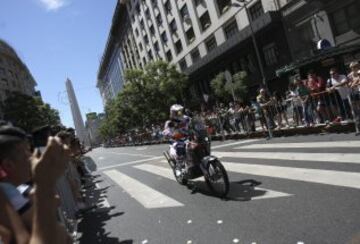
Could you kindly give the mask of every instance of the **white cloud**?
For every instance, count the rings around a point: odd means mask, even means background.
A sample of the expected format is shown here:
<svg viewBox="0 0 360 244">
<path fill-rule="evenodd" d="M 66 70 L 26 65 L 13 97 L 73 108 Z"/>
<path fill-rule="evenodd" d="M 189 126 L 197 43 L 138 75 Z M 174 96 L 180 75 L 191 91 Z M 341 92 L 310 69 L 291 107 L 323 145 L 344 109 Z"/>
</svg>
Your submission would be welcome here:
<svg viewBox="0 0 360 244">
<path fill-rule="evenodd" d="M 41 3 L 45 6 L 48 11 L 55 11 L 61 8 L 62 7 L 64 7 L 66 3 L 66 0 L 40 0 Z"/>
</svg>

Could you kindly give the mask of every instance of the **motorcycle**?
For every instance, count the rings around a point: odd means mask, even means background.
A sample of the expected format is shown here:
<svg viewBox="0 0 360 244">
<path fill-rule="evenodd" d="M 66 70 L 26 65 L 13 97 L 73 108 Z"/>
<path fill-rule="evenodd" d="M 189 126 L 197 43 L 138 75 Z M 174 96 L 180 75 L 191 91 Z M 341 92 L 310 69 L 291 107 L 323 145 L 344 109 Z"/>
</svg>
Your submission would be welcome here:
<svg viewBox="0 0 360 244">
<path fill-rule="evenodd" d="M 224 167 L 218 158 L 211 155 L 211 141 L 209 135 L 208 137 L 207 129 L 201 121 L 192 121 L 192 134 L 185 139 L 179 139 L 184 136 L 180 134 L 176 134 L 172 137 L 176 140 L 171 142 L 168 150 L 164 152 L 164 155 L 171 168 L 178 183 L 182 185 L 188 185 L 189 180 L 197 179 L 204 176 L 206 184 L 213 194 L 219 197 L 224 197 L 228 194 L 230 185 L 227 173 Z M 190 150 L 185 149 L 190 147 Z"/>
</svg>

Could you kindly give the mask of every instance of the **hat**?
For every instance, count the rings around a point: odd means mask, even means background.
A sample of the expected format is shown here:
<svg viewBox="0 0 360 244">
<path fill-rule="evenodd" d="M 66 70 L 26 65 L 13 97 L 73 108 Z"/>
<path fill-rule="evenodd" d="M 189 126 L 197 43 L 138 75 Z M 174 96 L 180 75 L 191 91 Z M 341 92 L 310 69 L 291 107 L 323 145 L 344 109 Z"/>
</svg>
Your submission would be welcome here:
<svg viewBox="0 0 360 244">
<path fill-rule="evenodd" d="M 350 63 L 349 67 L 352 68 L 359 66 L 359 62 L 358 61 L 354 61 Z"/>
</svg>

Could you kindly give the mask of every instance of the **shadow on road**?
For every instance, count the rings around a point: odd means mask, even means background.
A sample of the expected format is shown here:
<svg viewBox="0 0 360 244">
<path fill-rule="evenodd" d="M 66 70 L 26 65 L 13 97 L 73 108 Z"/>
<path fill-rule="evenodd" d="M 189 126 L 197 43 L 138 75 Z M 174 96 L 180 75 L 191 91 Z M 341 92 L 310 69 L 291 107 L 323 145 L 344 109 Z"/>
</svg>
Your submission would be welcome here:
<svg viewBox="0 0 360 244">
<path fill-rule="evenodd" d="M 80 238 L 78 239 L 78 243 L 82 243 L 86 244 L 91 243 L 123 244 L 132 244 L 134 240 L 120 240 L 116 237 L 111 237 L 109 232 L 106 232 L 105 225 L 110 219 L 118 217 L 124 215 L 124 212 L 119 212 L 111 213 L 116 208 L 114 207 L 105 206 L 103 201 L 106 196 L 107 191 L 109 187 L 99 189 L 93 184 L 87 188 L 85 195 L 88 204 L 92 206 L 97 206 L 97 207 L 87 212 L 83 213 L 82 218 L 78 226 L 78 230 L 80 234 Z"/>
<path fill-rule="evenodd" d="M 224 200 L 233 201 L 249 201 L 253 199 L 251 198 L 262 196 L 266 194 L 265 190 L 256 189 L 255 187 L 261 184 L 261 182 L 256 181 L 252 179 L 248 180 L 246 180 L 235 182 L 230 182 L 230 188 L 229 192 L 227 196 Z M 192 194 L 194 194 L 199 193 L 207 196 L 216 197 L 209 189 L 205 182 L 201 181 L 193 181 L 189 184 L 188 188 L 192 190 Z"/>
</svg>

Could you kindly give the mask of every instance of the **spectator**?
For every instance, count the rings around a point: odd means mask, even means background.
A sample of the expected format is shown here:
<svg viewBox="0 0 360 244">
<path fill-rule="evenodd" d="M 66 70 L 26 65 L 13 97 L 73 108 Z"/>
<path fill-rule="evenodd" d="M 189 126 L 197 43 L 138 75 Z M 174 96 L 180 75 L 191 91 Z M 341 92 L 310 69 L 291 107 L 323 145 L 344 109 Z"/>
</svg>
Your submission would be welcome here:
<svg viewBox="0 0 360 244">
<path fill-rule="evenodd" d="M 273 119 L 274 115 L 272 110 L 272 106 L 274 105 L 273 101 L 264 88 L 260 89 L 259 94 L 257 97 L 257 101 L 259 104 L 264 114 L 266 121 L 267 119 L 266 127 L 270 126 L 270 129 L 273 129 L 275 126 L 274 120 Z"/>
<path fill-rule="evenodd" d="M 324 92 L 326 91 L 326 82 L 313 71 L 309 71 L 308 74 L 308 78 L 306 84 L 306 85 L 310 91 L 311 95 L 310 101 L 312 108 L 313 112 L 314 110 L 317 116 L 318 122 L 318 123 L 322 123 L 329 120 L 330 119 L 329 112 L 326 106 L 330 102 L 327 102 L 328 97 L 326 96 Z"/>
<path fill-rule="evenodd" d="M 339 74 L 337 68 L 331 68 L 330 71 L 330 77 L 327 82 L 327 86 L 331 96 L 331 101 L 333 106 L 335 106 L 336 110 L 340 110 L 341 117 L 338 119 L 344 120 L 352 118 L 350 104 L 348 98 L 348 97 L 351 93 L 351 91 L 349 87 L 348 86 L 349 81 L 345 75 Z"/>
<path fill-rule="evenodd" d="M 291 102 L 293 114 L 293 119 L 295 123 L 296 126 L 302 125 L 303 118 L 303 114 L 302 101 L 298 95 L 296 91 L 296 80 L 294 83 L 290 83 L 287 95 L 288 100 Z"/>
<path fill-rule="evenodd" d="M 57 207 L 57 201 L 55 198 L 55 182 L 64 171 L 68 158 L 68 149 L 61 144 L 59 139 L 51 137 L 42 155 L 37 149 L 34 154 L 31 154 L 27 135 L 21 129 L 10 126 L 4 126 L 0 128 L 0 155 L 1 187 L 2 191 L 11 204 L 11 208 L 7 208 L 6 217 L 0 217 L 0 221 L 5 221 L 0 223 L 7 230 L 13 233 L 17 242 L 18 235 L 22 223 L 31 233 L 30 243 L 70 243 L 70 238 L 66 233 L 64 227 L 58 224 L 56 215 Z M 33 192 L 33 203 L 28 199 L 24 198 L 15 187 L 30 180 L 34 183 Z M 17 227 L 13 225 L 18 217 L 21 221 Z M 24 209 L 25 205 L 27 212 L 23 213 L 19 210 Z M 17 213 L 11 214 L 12 207 L 15 211 L 18 209 Z M 6 218 L 9 220 L 11 225 L 6 225 Z M 1 203 L 6 205 L 6 199 Z"/>
<path fill-rule="evenodd" d="M 349 85 L 352 90 L 352 94 L 351 97 L 354 107 L 355 110 L 358 111 L 360 110 L 360 64 L 357 62 L 352 62 L 350 65 L 351 72 L 348 76 L 349 81 Z"/>
<path fill-rule="evenodd" d="M 273 99 L 275 104 L 275 109 L 277 117 L 278 127 L 279 129 L 283 127 L 283 119 L 285 122 L 288 129 L 290 127 L 289 124 L 286 112 L 287 109 L 285 101 L 278 91 L 275 91 L 273 95 Z"/>
<path fill-rule="evenodd" d="M 300 98 L 302 103 L 303 113 L 306 125 L 307 126 L 313 126 L 314 124 L 314 119 L 312 115 L 312 103 L 310 90 L 308 88 L 300 78 L 296 78 L 295 81 L 296 87 L 296 93 L 299 97 Z"/>
</svg>

